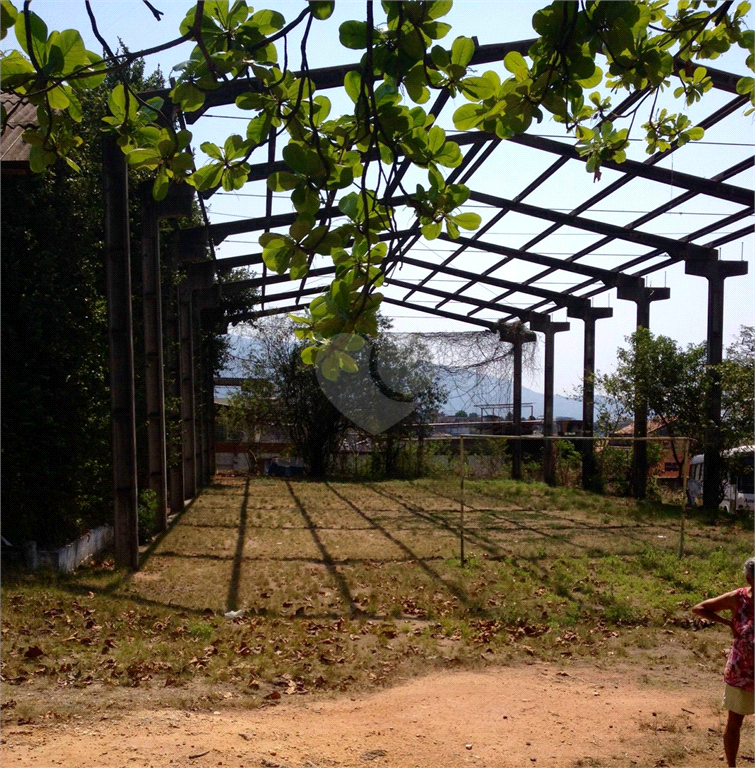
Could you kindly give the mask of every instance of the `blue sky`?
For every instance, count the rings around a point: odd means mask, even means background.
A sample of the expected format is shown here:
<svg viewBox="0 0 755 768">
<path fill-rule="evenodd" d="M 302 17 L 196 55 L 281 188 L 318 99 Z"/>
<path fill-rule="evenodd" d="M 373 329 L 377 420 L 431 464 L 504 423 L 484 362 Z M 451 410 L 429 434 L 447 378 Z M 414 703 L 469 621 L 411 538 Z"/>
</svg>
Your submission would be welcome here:
<svg viewBox="0 0 755 768">
<path fill-rule="evenodd" d="M 114 47 L 119 36 L 133 52 L 178 37 L 178 26 L 191 4 L 174 0 L 153 0 L 153 4 L 166 14 L 159 24 L 141 0 L 92 0 L 100 30 Z M 648 285 L 671 287 L 671 299 L 653 304 L 650 330 L 670 336 L 683 345 L 704 340 L 706 332 L 707 287 L 705 279 L 686 276 L 681 263 L 647 276 Z M 456 35 L 477 36 L 480 44 L 532 38 L 530 19 L 541 3 L 528 0 L 458 0 L 446 20 L 454 27 L 444 42 L 448 47 Z M 753 153 L 753 116 L 746 117 L 740 112 L 737 118 L 709 131 L 703 142 L 690 145 L 661 162 L 661 167 L 709 177 Z M 503 143 L 468 184 L 475 190 L 511 198 L 552 161 L 539 153 Z M 751 274 L 726 281 L 725 343 L 730 343 L 742 324 L 755 325 L 755 266 L 753 256 L 753 235 L 722 247 L 721 258 L 749 261 Z M 552 209 L 570 210 L 619 175 L 607 170 L 598 183 L 576 163 L 571 163 L 525 201 Z M 630 191 L 612 195 L 586 215 L 622 226 L 680 192 L 651 182 L 627 185 Z M 314 25 L 308 52 L 311 68 L 351 62 L 358 57 L 338 44 L 337 27 L 346 19 L 364 17 L 364 3 L 339 0 L 334 18 Z M 634 329 L 635 304 L 617 299 L 614 290 L 594 298 L 594 306 L 612 306 L 614 317 L 597 323 L 597 368 L 605 373 L 613 369 L 617 348 Z M 709 197 L 700 197 L 655 220 L 646 230 L 672 237 L 703 227 L 717 214 L 734 211 L 737 207 Z M 572 330 L 556 338 L 556 392 L 571 393 L 580 381 L 582 366 L 582 321 L 571 320 Z M 90 48 L 98 51 L 82 2 L 78 0 L 35 0 L 32 7 L 52 29 L 77 28 L 83 32 Z M 248 185 L 240 194 L 217 194 L 210 203 L 211 219 L 218 222 L 262 214 L 264 187 Z M 208 139 L 220 144 L 230 132 L 244 133 L 243 113 L 228 107 L 195 125 L 194 147 Z M 517 248 L 545 227 L 541 222 L 511 213 L 489 239 Z M 390 306 L 396 331 L 465 330 L 464 325 Z M 536 251 L 549 255 L 567 255 L 597 239 L 580 231 L 563 229 L 537 245 Z M 638 251 L 627 243 L 613 243 L 583 261 L 609 269 Z M 218 258 L 260 251 L 253 234 L 227 240 L 217 251 Z M 148 73 L 159 64 L 166 77 L 174 64 L 188 57 L 190 45 L 167 52 L 147 60 Z M 461 268 L 479 272 L 492 262 L 487 255 L 467 253 L 455 262 Z M 744 53 L 739 50 L 713 63 L 718 68 L 745 74 Z M 273 7 L 290 20 L 300 11 L 301 2 L 280 1 L 259 4 L 256 8 Z M 729 99 L 715 92 L 705 99 L 703 110 L 689 109 L 690 118 L 709 113 Z M 448 243 L 419 243 L 413 255 L 445 256 Z M 557 290 L 560 284 L 578 282 L 562 272 L 546 278 L 543 285 Z M 559 126 L 546 121 L 534 130 L 546 136 L 564 135 Z M 505 278 L 523 279 L 534 273 L 534 268 L 519 264 Z M 642 142 L 633 142 L 629 156 L 640 161 L 646 157 Z M 753 188 L 752 169 L 729 182 Z M 299 68 L 298 45 L 289 45 L 290 67 Z M 395 276 L 408 281 L 417 280 L 410 267 Z M 284 199 L 276 201 L 276 212 L 290 211 L 290 203 Z M 542 390 L 538 375 L 525 382 L 533 389 Z M 333 101 L 332 116 L 345 104 L 328 92 Z M 481 287 L 474 294 L 480 298 L 490 297 L 490 292 Z M 460 283 L 449 282 L 438 286 L 453 291 Z M 477 317 L 496 318 L 496 313 L 482 312 Z M 553 316 L 559 320 L 567 319 L 563 310 Z M 490 213 L 478 208 L 484 220 Z M 643 135 L 635 126 L 634 137 Z"/>
</svg>

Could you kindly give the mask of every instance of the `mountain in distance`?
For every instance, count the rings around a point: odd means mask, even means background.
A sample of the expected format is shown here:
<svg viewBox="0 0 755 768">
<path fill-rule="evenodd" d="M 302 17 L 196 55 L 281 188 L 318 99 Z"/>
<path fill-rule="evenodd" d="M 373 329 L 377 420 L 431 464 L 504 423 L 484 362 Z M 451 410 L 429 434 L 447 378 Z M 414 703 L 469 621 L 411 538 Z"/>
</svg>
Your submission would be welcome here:
<svg viewBox="0 0 755 768">
<path fill-rule="evenodd" d="M 452 415 L 461 410 L 479 413 L 479 405 L 509 402 L 513 400 L 513 388 L 509 380 L 467 370 L 458 370 L 450 371 L 444 367 L 434 366 L 439 384 L 448 394 L 445 404 L 441 408 L 443 413 Z M 236 334 L 229 334 L 230 350 L 229 360 L 220 374 L 221 377 L 240 377 L 244 375 L 244 366 L 242 361 L 252 352 L 256 343 L 254 339 Z M 559 395 L 554 395 L 554 417 L 582 419 L 582 402 Z M 544 413 L 544 394 L 523 386 L 522 391 L 522 404 L 532 404 L 532 408 L 523 406 L 522 417 L 526 418 L 531 414 L 540 419 Z M 216 387 L 216 396 L 227 397 L 233 392 L 234 388 Z M 505 416 L 504 409 L 498 408 L 497 415 Z"/>
<path fill-rule="evenodd" d="M 479 406 L 495 403 L 511 403 L 513 399 L 513 385 L 511 381 L 468 371 L 458 371 L 448 372 L 442 368 L 437 368 L 438 380 L 442 388 L 448 392 L 448 397 L 442 409 L 444 413 L 452 415 L 461 410 L 479 413 Z M 544 394 L 522 386 L 523 419 L 532 415 L 536 418 L 541 418 L 544 414 Z M 582 419 L 582 401 L 554 394 L 554 418 L 564 417 L 578 419 Z M 504 417 L 506 409 L 498 408 L 495 413 Z M 491 410 L 484 410 L 489 414 Z"/>
</svg>

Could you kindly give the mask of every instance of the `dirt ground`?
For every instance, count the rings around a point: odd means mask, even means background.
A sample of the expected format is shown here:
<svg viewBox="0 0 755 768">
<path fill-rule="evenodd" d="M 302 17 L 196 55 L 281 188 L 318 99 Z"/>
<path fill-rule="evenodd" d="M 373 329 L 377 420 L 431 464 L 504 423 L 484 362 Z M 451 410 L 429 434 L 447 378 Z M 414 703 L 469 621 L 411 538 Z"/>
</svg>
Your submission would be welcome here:
<svg viewBox="0 0 755 768">
<path fill-rule="evenodd" d="M 332 699 L 285 695 L 276 705 L 257 710 L 187 711 L 183 709 L 140 709 L 104 715 L 84 705 L 80 714 L 64 722 L 39 721 L 25 725 L 7 724 L 3 730 L 0 762 L 4 768 L 47 766 L 113 767 L 162 766 L 386 766 L 715 766 L 723 764 L 718 674 L 690 669 L 690 680 L 680 680 L 678 670 L 646 670 L 641 674 L 630 664 L 616 664 L 607 671 L 576 664 L 564 668 L 540 662 L 535 664 L 485 670 L 435 673 L 386 690 Z M 752 727 L 748 722 L 743 737 L 740 765 L 753 763 Z"/>
</svg>

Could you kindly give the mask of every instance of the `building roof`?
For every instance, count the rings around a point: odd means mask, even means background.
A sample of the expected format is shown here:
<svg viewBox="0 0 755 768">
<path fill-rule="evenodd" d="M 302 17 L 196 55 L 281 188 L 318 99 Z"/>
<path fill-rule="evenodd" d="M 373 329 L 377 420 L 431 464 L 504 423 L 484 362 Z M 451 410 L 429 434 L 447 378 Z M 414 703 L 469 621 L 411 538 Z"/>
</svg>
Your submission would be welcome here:
<svg viewBox="0 0 755 768">
<path fill-rule="evenodd" d="M 650 418 L 647 422 L 647 432 L 648 436 L 664 428 L 664 424 L 658 416 Z M 617 430 L 612 434 L 615 436 L 630 436 L 634 435 L 634 424 L 631 423 Z"/>
<path fill-rule="evenodd" d="M 20 104 L 17 96 L 11 93 L 1 93 L 0 102 L 10 116 L 0 139 L 0 159 L 3 174 L 17 175 L 30 173 L 29 157 L 30 146 L 23 141 L 22 134 L 29 127 L 36 124 L 36 108 L 30 104 Z"/>
</svg>

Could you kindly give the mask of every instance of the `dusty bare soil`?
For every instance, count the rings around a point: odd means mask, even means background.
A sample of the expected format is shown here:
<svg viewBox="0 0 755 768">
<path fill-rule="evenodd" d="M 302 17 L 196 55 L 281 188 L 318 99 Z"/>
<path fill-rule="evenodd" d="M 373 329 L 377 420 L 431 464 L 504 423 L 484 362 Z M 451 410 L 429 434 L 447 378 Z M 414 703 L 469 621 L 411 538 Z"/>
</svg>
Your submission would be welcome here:
<svg viewBox="0 0 755 768">
<path fill-rule="evenodd" d="M 722 766 L 720 688 L 718 674 L 690 669 L 690 680 L 680 680 L 678 671 L 641 673 L 629 663 L 610 667 L 608 672 L 577 664 L 565 668 L 542 663 L 528 665 L 475 671 L 444 672 L 409 681 L 391 689 L 334 699 L 286 696 L 275 706 L 256 710 L 188 711 L 181 709 L 140 709 L 107 715 L 87 706 L 71 720 L 4 727 L 0 757 L 2 767 L 74 766 L 103 768 L 107 766 L 397 766 Z M 752 723 L 745 724 L 740 765 L 753 764 Z"/>
</svg>

